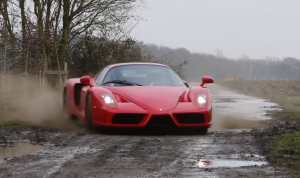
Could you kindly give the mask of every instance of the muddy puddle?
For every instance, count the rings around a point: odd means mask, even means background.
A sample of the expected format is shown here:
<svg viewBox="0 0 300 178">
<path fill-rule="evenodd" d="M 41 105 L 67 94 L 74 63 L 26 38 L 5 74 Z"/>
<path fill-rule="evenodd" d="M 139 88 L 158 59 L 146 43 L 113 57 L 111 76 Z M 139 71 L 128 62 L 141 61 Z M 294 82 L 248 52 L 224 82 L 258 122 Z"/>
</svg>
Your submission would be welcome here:
<svg viewBox="0 0 300 178">
<path fill-rule="evenodd" d="M 214 103 L 225 103 L 234 102 L 238 102 L 236 101 L 232 98 L 220 98 L 222 99 L 215 100 Z"/>
<path fill-rule="evenodd" d="M 6 162 L 5 161 L 6 159 L 14 157 L 17 157 L 25 155 L 36 152 L 42 150 L 46 148 L 46 146 L 38 145 L 34 145 L 27 142 L 19 142 L 15 145 L 17 146 L 9 147 L 0 147 L 0 163 Z"/>
<path fill-rule="evenodd" d="M 258 166 L 267 165 L 267 162 L 250 161 L 234 160 L 224 160 L 220 159 L 210 160 L 201 159 L 197 161 L 197 166 L 201 168 L 211 168 L 232 167 L 237 167 L 254 166 Z"/>
</svg>

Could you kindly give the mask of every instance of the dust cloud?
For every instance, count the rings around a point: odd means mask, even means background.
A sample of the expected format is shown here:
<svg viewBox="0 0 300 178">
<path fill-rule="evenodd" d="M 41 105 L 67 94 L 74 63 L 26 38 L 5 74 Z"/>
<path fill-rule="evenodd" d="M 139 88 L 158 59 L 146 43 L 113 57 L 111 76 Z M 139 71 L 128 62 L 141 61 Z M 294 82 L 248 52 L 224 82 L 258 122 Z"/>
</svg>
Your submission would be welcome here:
<svg viewBox="0 0 300 178">
<path fill-rule="evenodd" d="M 62 108 L 62 89 L 54 89 L 54 87 L 46 82 L 45 81 L 44 86 L 39 86 L 39 81 L 35 78 L 26 77 L 10 75 L 2 75 L 0 78 L 0 104 L 3 109 L 9 111 L 10 115 L 9 120 L 18 121 L 24 122 L 36 126 L 49 127 L 65 131 L 81 131 L 84 129 L 68 121 L 65 117 Z"/>
<path fill-rule="evenodd" d="M 39 86 L 38 79 L 27 77 L 8 75 L 2 76 L 0 74 L 0 110 L 8 110 L 11 114 L 10 120 L 28 123 L 32 125 L 53 128 L 65 131 L 73 131 L 80 132 L 86 129 L 74 123 L 66 120 L 62 110 L 62 88 L 58 82 L 56 89 L 46 81 L 43 86 Z M 215 131 L 231 129 L 242 129 L 263 128 L 267 126 L 266 121 L 256 121 L 237 118 L 233 115 L 225 115 L 218 112 L 218 108 L 214 108 L 213 113 L 213 124 L 210 131 Z M 198 85 L 198 83 L 193 83 L 192 86 Z"/>
</svg>

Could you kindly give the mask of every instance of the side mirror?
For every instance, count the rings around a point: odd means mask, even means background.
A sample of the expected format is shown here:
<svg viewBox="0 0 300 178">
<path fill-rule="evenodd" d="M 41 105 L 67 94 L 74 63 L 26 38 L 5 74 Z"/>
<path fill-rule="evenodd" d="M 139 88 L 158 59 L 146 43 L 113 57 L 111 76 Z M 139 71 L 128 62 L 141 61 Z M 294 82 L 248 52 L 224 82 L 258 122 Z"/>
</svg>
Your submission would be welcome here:
<svg viewBox="0 0 300 178">
<path fill-rule="evenodd" d="M 80 82 L 84 84 L 90 84 L 90 77 L 88 76 L 84 76 L 80 78 Z"/>
<path fill-rule="evenodd" d="M 189 87 L 188 83 L 184 80 L 181 81 L 184 83 L 189 89 Z"/>
<path fill-rule="evenodd" d="M 214 79 L 211 77 L 207 76 L 203 76 L 202 79 L 202 83 L 199 85 L 202 87 L 205 85 L 203 84 L 210 83 L 214 83 Z"/>
</svg>

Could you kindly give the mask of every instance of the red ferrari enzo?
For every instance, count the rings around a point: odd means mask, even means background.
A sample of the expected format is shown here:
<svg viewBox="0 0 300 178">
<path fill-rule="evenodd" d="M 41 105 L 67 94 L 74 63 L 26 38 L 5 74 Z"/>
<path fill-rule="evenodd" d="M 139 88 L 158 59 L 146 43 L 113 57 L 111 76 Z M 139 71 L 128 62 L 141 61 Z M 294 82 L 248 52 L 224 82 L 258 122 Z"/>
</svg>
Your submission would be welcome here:
<svg viewBox="0 0 300 178">
<path fill-rule="evenodd" d="M 206 83 L 212 83 L 215 81 L 210 77 L 206 76 L 202 77 L 202 82 L 199 86 L 191 87 L 185 82 L 168 66 L 155 63 L 120 63 L 107 66 L 104 68 L 93 78 L 86 76 L 79 78 L 68 79 L 65 84 L 63 101 L 64 109 L 67 115 L 68 119 L 74 119 L 84 123 L 91 129 L 93 126 L 112 127 L 136 127 L 134 128 L 149 126 L 174 126 L 180 128 L 199 128 L 200 133 L 206 133 L 212 122 L 212 110 L 210 90 L 203 86 Z"/>
</svg>

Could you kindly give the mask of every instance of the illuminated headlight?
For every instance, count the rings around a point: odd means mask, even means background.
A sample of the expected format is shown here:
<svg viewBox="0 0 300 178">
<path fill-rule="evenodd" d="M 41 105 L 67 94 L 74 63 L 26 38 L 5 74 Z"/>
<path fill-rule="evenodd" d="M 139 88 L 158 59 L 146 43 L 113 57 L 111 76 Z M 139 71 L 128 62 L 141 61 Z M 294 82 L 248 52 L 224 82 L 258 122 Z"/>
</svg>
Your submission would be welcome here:
<svg viewBox="0 0 300 178">
<path fill-rule="evenodd" d="M 115 104 L 113 98 L 109 95 L 106 94 L 102 94 L 101 96 L 105 102 L 107 104 L 112 107 L 115 107 Z"/>
<path fill-rule="evenodd" d="M 207 95 L 205 94 L 202 94 L 198 95 L 198 102 L 199 106 L 204 107 L 206 103 Z"/>
</svg>

